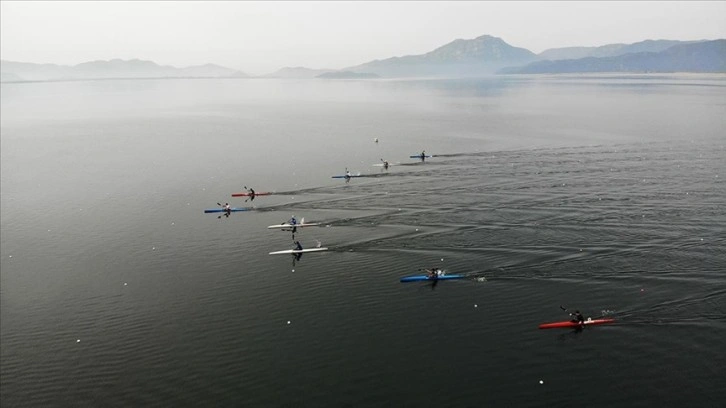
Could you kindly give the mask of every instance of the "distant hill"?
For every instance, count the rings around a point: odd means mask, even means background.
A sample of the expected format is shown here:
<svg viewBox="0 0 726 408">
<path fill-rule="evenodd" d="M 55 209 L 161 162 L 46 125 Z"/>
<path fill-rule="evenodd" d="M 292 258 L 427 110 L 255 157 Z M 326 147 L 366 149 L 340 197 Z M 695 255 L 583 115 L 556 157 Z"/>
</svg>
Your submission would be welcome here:
<svg viewBox="0 0 726 408">
<path fill-rule="evenodd" d="M 703 73 L 726 72 L 726 39 L 709 41 L 693 42 L 677 44 L 659 52 L 640 52 L 602 58 L 590 57 L 577 59 L 535 62 L 522 67 L 513 67 L 500 70 L 499 73 L 508 74 L 572 73 L 613 72 L 698 72 Z"/>
<path fill-rule="evenodd" d="M 567 59 L 577 59 L 591 57 L 595 57 L 600 58 L 617 56 L 630 53 L 647 52 L 658 52 L 663 51 L 674 45 L 695 43 L 700 41 L 689 41 L 689 42 L 670 40 L 647 40 L 631 44 L 612 44 L 595 47 L 569 47 L 548 49 L 537 55 L 539 59 L 553 61 Z"/>
<path fill-rule="evenodd" d="M 509 66 L 521 65 L 537 60 L 536 55 L 528 50 L 511 46 L 499 38 L 485 35 L 471 40 L 459 39 L 425 54 L 390 58 L 382 60 L 378 60 L 355 66 L 344 68 L 343 71 L 363 72 L 374 73 L 383 77 L 420 77 L 425 76 L 442 77 L 446 76 L 465 77 L 479 76 L 491 74 L 501 68 Z"/>
<path fill-rule="evenodd" d="M 22 78 L 15 74 L 11 73 L 0 73 L 0 82 L 14 82 L 23 81 L 23 78 Z"/>
<path fill-rule="evenodd" d="M 380 78 L 380 76 L 374 73 L 360 73 L 348 71 L 338 71 L 336 72 L 330 72 L 318 75 L 316 78 L 329 79 L 367 79 Z"/>
<path fill-rule="evenodd" d="M 2 80 L 4 82 L 13 75 L 21 80 L 30 81 L 65 80 L 92 79 L 125 78 L 198 78 L 247 77 L 248 75 L 240 71 L 212 64 L 179 68 L 171 66 L 162 66 L 153 62 L 135 59 L 129 60 L 114 59 L 107 61 L 102 60 L 83 63 L 73 66 L 67 66 L 51 64 L 37 64 L 8 61 L 4 60 L 0 61 L 0 71 L 3 75 Z"/>
<path fill-rule="evenodd" d="M 301 67 L 284 67 L 272 73 L 261 76 L 261 77 L 266 78 L 314 78 L 319 75 L 336 71 L 332 69 L 313 69 Z"/>
</svg>

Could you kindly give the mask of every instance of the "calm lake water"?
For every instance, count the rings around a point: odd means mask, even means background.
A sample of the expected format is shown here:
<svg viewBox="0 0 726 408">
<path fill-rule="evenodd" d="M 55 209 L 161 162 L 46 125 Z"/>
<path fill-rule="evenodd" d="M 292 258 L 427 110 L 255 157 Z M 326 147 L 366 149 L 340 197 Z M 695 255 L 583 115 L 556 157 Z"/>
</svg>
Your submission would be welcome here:
<svg viewBox="0 0 726 408">
<path fill-rule="evenodd" d="M 720 407 L 726 399 L 726 182 L 726 75 L 611 76 L 505 77 L 473 80 L 343 81 L 305 80 L 130 80 L 1 84 L 0 404 L 4 407 L 240 406 L 593 407 Z M 326 246 L 330 251 L 303 255 L 299 260 L 268 252 L 293 248 L 291 233 L 265 228 L 294 216 L 323 225 L 302 229 L 295 236 L 305 247 Z M 594 317 L 611 316 L 616 323 L 578 330 L 538 330 L 538 324 L 569 319 L 560 306 Z M 467 276 L 465 280 L 399 284 L 399 278 L 433 265 Z M 224 217 L 202 211 L 225 203 L 254 209 Z M 229 196 L 246 188 L 278 193 L 249 200 Z M 348 182 L 330 177 L 346 171 L 362 175 Z M 409 157 L 423 151 L 436 156 L 423 162 Z M 393 164 L 388 170 L 373 166 L 383 159 Z"/>
</svg>

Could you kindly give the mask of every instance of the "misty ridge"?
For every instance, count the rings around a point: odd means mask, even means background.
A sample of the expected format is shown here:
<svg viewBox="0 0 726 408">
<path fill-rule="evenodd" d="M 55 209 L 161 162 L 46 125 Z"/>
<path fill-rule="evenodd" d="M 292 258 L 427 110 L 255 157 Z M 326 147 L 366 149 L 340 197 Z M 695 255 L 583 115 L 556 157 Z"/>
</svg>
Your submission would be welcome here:
<svg viewBox="0 0 726 408">
<path fill-rule="evenodd" d="M 648 40 L 630 44 L 612 44 L 594 47 L 570 47 L 549 49 L 537 54 L 523 48 L 511 46 L 500 38 L 484 35 L 470 40 L 458 39 L 424 54 L 389 58 L 338 69 L 313 69 L 305 67 L 285 67 L 267 75 L 252 76 L 241 71 L 213 64 L 200 65 L 180 68 L 137 59 L 84 62 L 73 66 L 0 61 L 1 82 L 48 81 L 104 79 L 180 78 L 300 78 L 345 79 L 460 77 L 476 77 L 503 74 L 613 73 L 726 73 L 726 39 L 693 41 L 661 40 Z"/>
</svg>

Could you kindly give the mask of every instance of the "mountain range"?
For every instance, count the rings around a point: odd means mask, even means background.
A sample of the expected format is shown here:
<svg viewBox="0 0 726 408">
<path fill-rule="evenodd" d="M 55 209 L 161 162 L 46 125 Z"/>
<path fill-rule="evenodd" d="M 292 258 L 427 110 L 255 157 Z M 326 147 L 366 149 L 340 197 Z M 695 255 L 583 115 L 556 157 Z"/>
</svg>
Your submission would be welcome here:
<svg viewBox="0 0 726 408">
<path fill-rule="evenodd" d="M 388 58 L 339 69 L 313 69 L 302 67 L 287 67 L 257 78 L 318 78 L 325 79 L 423 77 L 473 77 L 498 74 L 625 72 L 639 73 L 650 72 L 706 72 L 726 73 L 726 39 L 696 41 L 648 40 L 631 44 L 612 44 L 595 47 L 572 47 L 548 49 L 538 55 L 524 48 L 511 46 L 500 38 L 484 35 L 470 40 L 458 39 L 424 54 Z M 179 68 L 159 65 L 151 61 L 114 59 L 109 61 L 94 61 L 71 66 L 0 61 L 1 82 L 122 78 L 243 78 L 251 76 L 241 71 L 212 64 Z"/>
<path fill-rule="evenodd" d="M 130 60 L 113 59 L 108 61 L 103 60 L 87 62 L 72 66 L 51 64 L 39 64 L 8 61 L 4 60 L 0 61 L 0 72 L 2 72 L 2 81 L 12 80 L 33 81 L 125 78 L 198 78 L 221 77 L 248 77 L 250 76 L 240 71 L 213 64 L 209 64 L 179 68 L 159 65 L 153 62 L 136 59 Z"/>
</svg>

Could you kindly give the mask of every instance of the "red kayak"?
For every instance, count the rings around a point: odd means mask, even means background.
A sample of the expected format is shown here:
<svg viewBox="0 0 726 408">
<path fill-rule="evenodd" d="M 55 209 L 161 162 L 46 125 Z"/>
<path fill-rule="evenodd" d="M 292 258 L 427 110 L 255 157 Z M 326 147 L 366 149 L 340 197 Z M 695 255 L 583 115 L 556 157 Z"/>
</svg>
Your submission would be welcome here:
<svg viewBox="0 0 726 408">
<path fill-rule="evenodd" d="M 576 322 L 568 321 L 549 323 L 539 325 L 539 329 L 562 328 L 573 328 L 586 326 L 591 325 L 596 325 L 603 324 L 612 323 L 616 320 L 610 318 L 598 319 L 593 319 L 589 318 L 582 323 Z"/>
<path fill-rule="evenodd" d="M 230 196 L 235 197 L 243 197 L 252 196 L 253 194 L 249 193 L 234 193 Z M 254 196 L 261 196 L 274 194 L 270 192 L 257 192 L 255 193 L 254 194 Z"/>
</svg>

